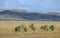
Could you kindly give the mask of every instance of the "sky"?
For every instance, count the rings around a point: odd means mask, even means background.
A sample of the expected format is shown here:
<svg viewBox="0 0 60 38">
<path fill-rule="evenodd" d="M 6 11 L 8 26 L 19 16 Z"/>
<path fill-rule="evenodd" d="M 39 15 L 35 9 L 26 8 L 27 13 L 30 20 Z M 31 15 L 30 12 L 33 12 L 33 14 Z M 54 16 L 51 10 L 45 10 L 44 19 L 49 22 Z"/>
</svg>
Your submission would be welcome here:
<svg viewBox="0 0 60 38">
<path fill-rule="evenodd" d="M 29 11 L 44 12 L 56 12 L 56 11 L 60 12 L 60 0 L 0 0 L 0 8 L 9 9 L 13 9 L 13 8 L 26 10 Z"/>
</svg>

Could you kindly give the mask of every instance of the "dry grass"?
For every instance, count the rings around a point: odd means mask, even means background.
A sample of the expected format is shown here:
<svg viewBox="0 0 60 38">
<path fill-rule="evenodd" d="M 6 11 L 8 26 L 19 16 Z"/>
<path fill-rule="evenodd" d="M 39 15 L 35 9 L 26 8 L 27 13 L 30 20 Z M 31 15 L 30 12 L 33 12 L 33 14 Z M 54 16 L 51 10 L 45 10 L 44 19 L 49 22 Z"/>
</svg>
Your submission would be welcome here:
<svg viewBox="0 0 60 38">
<path fill-rule="evenodd" d="M 60 22 L 58 21 L 0 21 L 0 38 L 60 38 Z M 22 31 L 23 32 L 16 32 L 18 33 L 14 32 L 14 28 L 17 26 L 22 25 L 29 26 L 30 24 L 34 24 L 37 30 L 35 31 L 37 32 L 32 32 L 32 30 L 30 30 L 26 33 Z M 39 29 L 41 25 L 46 25 L 50 26 L 51 25 L 55 25 L 56 27 L 55 31 L 51 32 L 53 31 L 43 31 Z"/>
</svg>

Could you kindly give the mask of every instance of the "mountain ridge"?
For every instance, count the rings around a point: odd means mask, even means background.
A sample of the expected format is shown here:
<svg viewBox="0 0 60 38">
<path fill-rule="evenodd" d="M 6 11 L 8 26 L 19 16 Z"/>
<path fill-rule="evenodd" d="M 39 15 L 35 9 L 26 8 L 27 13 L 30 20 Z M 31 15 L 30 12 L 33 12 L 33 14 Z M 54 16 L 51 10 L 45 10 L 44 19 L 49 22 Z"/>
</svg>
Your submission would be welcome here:
<svg viewBox="0 0 60 38">
<path fill-rule="evenodd" d="M 0 11 L 0 20 L 9 20 L 7 21 L 12 20 L 45 20 L 50 21 L 48 20 L 53 21 L 60 21 L 60 13 L 56 12 L 56 15 L 55 13 L 54 15 L 55 11 L 53 14 L 51 11 L 51 14 L 49 13 L 44 14 L 39 12 L 31 12 L 31 13 L 24 10 L 21 11 L 20 9 L 20 11 L 16 9 L 17 10 L 6 10 Z M 1 9 L 0 8 L 0 10 L 1 10 Z M 58 16 L 58 14 L 59 14 L 59 15 Z M 11 19 L 10 20 L 10 18 L 11 18 Z"/>
</svg>

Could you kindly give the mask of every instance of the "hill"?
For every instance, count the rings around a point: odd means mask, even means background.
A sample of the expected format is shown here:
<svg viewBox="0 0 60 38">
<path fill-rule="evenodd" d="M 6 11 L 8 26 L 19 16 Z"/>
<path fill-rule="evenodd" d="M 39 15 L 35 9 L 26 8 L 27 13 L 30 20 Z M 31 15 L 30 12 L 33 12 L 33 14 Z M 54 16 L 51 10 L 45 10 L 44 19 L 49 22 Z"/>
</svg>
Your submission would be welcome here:
<svg viewBox="0 0 60 38">
<path fill-rule="evenodd" d="M 20 10 L 2 10 L 4 11 L 0 11 L 0 20 L 4 20 L 8 21 L 11 20 L 9 21 L 13 20 L 11 21 L 15 20 L 13 21 L 18 20 L 16 21 L 21 20 L 41 20 L 54 21 L 60 21 L 60 13 L 56 12 L 53 12 L 52 14 L 52 12 L 44 14 L 43 13 L 35 12 L 33 13 L 32 11 L 31 13 L 23 10 L 18 11 Z M 0 10 L 1 10 L 1 9 L 0 8 Z"/>
</svg>

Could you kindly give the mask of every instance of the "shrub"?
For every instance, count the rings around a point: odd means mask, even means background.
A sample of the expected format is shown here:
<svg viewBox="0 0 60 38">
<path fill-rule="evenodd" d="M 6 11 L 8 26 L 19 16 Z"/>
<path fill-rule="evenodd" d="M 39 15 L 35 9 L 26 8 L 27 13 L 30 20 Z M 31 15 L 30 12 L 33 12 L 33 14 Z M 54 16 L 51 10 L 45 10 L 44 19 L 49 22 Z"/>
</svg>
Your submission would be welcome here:
<svg viewBox="0 0 60 38">
<path fill-rule="evenodd" d="M 54 31 L 55 27 L 56 26 L 52 25 L 48 28 L 52 30 L 50 31 Z"/>
<path fill-rule="evenodd" d="M 44 26 L 41 26 L 40 29 L 44 29 Z"/>
<path fill-rule="evenodd" d="M 15 32 L 19 32 L 18 31 L 20 32 L 20 26 L 18 26 L 15 28 Z"/>
<path fill-rule="evenodd" d="M 35 28 L 33 24 L 32 23 L 29 27 L 34 31 L 35 31 Z"/>
<path fill-rule="evenodd" d="M 24 27 L 24 31 L 27 32 L 27 27 Z"/>
<path fill-rule="evenodd" d="M 15 32 L 19 31 L 17 30 L 19 29 L 15 28 Z"/>
<path fill-rule="evenodd" d="M 42 26 L 39 28 L 45 30 L 43 31 L 48 31 L 48 26 L 46 25 Z"/>
</svg>

